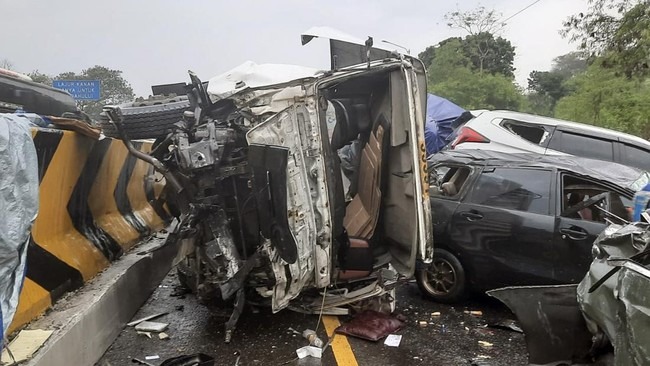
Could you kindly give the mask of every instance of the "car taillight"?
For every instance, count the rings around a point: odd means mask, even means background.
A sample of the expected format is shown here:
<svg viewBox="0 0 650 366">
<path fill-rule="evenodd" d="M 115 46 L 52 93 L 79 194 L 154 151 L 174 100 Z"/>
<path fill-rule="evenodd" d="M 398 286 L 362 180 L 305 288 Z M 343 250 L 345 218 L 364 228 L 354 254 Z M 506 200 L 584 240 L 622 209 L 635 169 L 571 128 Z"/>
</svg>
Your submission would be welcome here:
<svg viewBox="0 0 650 366">
<path fill-rule="evenodd" d="M 452 143 L 451 146 L 452 149 L 456 147 L 459 144 L 467 142 L 484 143 L 489 143 L 490 140 L 476 131 L 469 127 L 463 126 L 459 131 L 457 136 Z"/>
</svg>

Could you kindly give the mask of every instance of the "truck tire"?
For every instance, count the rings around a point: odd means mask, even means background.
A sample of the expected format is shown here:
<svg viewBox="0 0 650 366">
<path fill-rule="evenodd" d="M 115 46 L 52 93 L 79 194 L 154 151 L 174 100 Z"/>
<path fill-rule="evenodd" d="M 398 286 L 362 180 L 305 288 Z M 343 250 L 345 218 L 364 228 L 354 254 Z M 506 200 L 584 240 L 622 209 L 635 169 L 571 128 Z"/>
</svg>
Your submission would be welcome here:
<svg viewBox="0 0 650 366">
<path fill-rule="evenodd" d="M 189 100 L 179 100 L 177 98 L 169 102 L 160 104 L 146 105 L 142 106 L 137 103 L 129 103 L 124 105 L 120 105 L 123 117 L 123 124 L 126 134 L 129 139 L 152 139 L 167 136 L 174 124 L 181 120 L 184 112 L 189 109 L 190 105 Z M 108 119 L 103 111 L 100 115 L 100 126 L 104 134 L 109 137 L 120 138 L 117 129 Z"/>
</svg>

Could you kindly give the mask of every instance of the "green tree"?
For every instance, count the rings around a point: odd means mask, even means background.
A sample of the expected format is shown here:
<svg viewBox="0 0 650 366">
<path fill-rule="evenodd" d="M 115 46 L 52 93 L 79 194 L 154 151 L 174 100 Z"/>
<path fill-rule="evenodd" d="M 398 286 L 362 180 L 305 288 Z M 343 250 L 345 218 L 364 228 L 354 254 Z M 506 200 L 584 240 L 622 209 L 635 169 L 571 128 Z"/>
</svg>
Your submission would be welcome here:
<svg viewBox="0 0 650 366">
<path fill-rule="evenodd" d="M 553 59 L 553 65 L 551 71 L 555 72 L 563 76 L 567 79 L 583 72 L 586 70 L 588 65 L 586 60 L 581 52 L 574 51 L 563 55 L 558 56 Z"/>
<path fill-rule="evenodd" d="M 120 104 L 131 100 L 135 97 L 133 90 L 129 83 L 122 77 L 122 71 L 107 68 L 98 65 L 84 70 L 78 74 L 74 72 L 66 72 L 61 74 L 56 77 L 57 80 L 99 80 L 101 85 L 100 100 L 96 101 L 79 101 L 77 102 L 80 109 L 89 115 L 94 119 L 98 119 L 104 105 L 113 104 Z"/>
<path fill-rule="evenodd" d="M 494 75 L 485 73 L 481 75 L 467 67 L 458 67 L 452 70 L 449 78 L 430 85 L 429 90 L 431 93 L 442 96 L 459 105 L 467 109 L 497 109 L 520 110 L 523 104 L 524 99 L 520 91 L 510 78 L 499 74 Z"/>
<path fill-rule="evenodd" d="M 557 117 L 595 125 L 625 132 L 641 136 L 645 138 L 650 138 L 650 80 L 630 79 L 618 73 L 614 69 L 602 67 L 602 60 L 597 60 L 585 73 L 577 76 L 569 82 L 576 92 L 561 99 L 557 104 L 555 113 Z"/>
<path fill-rule="evenodd" d="M 443 46 L 448 42 L 457 41 L 462 42 L 462 38 L 458 37 L 450 37 L 438 43 L 438 44 L 427 47 L 423 52 L 419 53 L 418 57 L 424 64 L 428 69 L 435 56 L 436 49 Z"/>
<path fill-rule="evenodd" d="M 571 40 L 577 42 L 579 50 L 592 59 L 602 56 L 602 66 L 617 69 L 628 77 L 637 76 L 644 77 L 650 75 L 650 0 L 591 0 L 588 11 L 570 17 L 565 23 L 562 33 Z"/>
<path fill-rule="evenodd" d="M 527 106 L 526 111 L 531 113 L 549 116 L 553 115 L 557 101 L 571 93 L 571 86 L 566 82 L 576 75 L 586 70 L 587 64 L 579 52 L 572 52 L 567 54 L 556 57 L 553 62 L 553 65 L 550 71 L 540 71 L 534 70 L 529 74 L 526 99 L 527 99 Z"/>
<path fill-rule="evenodd" d="M 30 76 L 34 82 L 41 83 L 47 85 L 52 86 L 53 77 L 49 75 L 42 73 L 37 70 L 35 70 L 28 74 L 29 78 Z"/>
<path fill-rule="evenodd" d="M 483 32 L 475 35 L 469 35 L 463 39 L 463 48 L 465 53 L 471 60 L 474 68 L 480 73 L 487 72 L 493 74 L 501 74 L 510 77 L 514 77 L 514 67 L 515 47 L 507 40 L 501 37 L 494 38 L 493 34 L 487 32 Z"/>
<path fill-rule="evenodd" d="M 1 59 L 0 62 L 0 68 L 8 70 L 13 70 L 14 65 L 13 64 L 10 60 L 6 59 Z"/>
<path fill-rule="evenodd" d="M 435 49 L 435 53 L 428 70 L 429 86 L 446 80 L 455 77 L 455 73 L 459 71 L 464 72 L 465 69 L 470 69 L 471 61 L 463 51 L 461 39 L 458 38 L 446 39 L 443 44 Z"/>
<path fill-rule="evenodd" d="M 446 98 L 467 109 L 504 109 L 519 110 L 525 103 L 520 89 L 514 84 L 512 77 L 499 72 L 492 73 L 488 72 L 481 72 L 472 59 L 472 55 L 467 51 L 468 47 L 464 47 L 466 39 L 452 38 L 444 41 L 427 53 L 432 56 L 428 72 L 428 79 L 429 91 Z M 512 48 L 513 55 L 514 59 L 514 48 Z"/>
<path fill-rule="evenodd" d="M 502 15 L 493 10 L 487 10 L 484 6 L 480 6 L 474 10 L 462 11 L 459 10 L 445 14 L 445 18 L 448 22 L 448 27 L 464 30 L 468 34 L 463 40 L 463 47 L 466 54 L 472 61 L 476 70 L 480 73 L 487 71 L 493 74 L 498 73 L 511 77 L 513 77 L 514 48 L 509 41 L 501 37 L 495 39 L 494 34 L 506 24 L 498 20 Z"/>
</svg>

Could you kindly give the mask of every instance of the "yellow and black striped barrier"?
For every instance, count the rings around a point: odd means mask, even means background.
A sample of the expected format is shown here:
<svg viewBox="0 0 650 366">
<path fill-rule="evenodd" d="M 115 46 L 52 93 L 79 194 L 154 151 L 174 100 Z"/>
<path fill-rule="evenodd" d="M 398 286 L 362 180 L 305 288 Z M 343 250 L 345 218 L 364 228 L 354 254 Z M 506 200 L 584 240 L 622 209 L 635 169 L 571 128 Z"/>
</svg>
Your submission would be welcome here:
<svg viewBox="0 0 650 366">
<path fill-rule="evenodd" d="M 26 276 L 15 317 L 8 332 L 15 330 L 41 314 L 65 293 L 76 289 L 92 278 L 145 236 L 164 227 L 169 219 L 161 197 L 163 182 L 159 181 L 150 165 L 130 155 L 121 141 L 109 138 L 95 140 L 74 132 L 50 129 L 33 129 L 32 134 L 38 157 L 40 186 L 39 197 L 39 212 L 32 229 L 32 239 L 28 248 Z M 134 142 L 135 147 L 145 152 L 151 151 L 151 142 Z"/>
</svg>

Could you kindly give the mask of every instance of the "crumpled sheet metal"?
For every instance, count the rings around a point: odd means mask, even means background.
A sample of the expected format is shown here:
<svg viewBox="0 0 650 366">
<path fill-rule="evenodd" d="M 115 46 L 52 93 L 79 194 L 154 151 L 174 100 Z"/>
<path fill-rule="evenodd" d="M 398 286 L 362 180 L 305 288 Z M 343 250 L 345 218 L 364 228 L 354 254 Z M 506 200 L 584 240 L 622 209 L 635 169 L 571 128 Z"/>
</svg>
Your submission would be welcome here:
<svg viewBox="0 0 650 366">
<path fill-rule="evenodd" d="M 257 64 L 251 61 L 248 61 L 220 75 L 211 78 L 208 83 L 207 92 L 214 98 L 219 99 L 223 99 L 249 88 L 255 88 L 290 82 L 296 80 L 315 77 L 319 71 L 312 68 L 294 65 L 278 64 Z"/>
<path fill-rule="evenodd" d="M 650 277 L 628 268 L 622 268 L 593 291 L 589 292 L 592 285 L 615 267 L 606 261 L 611 258 L 628 258 L 645 249 L 650 231 L 645 224 L 633 223 L 624 226 L 612 224 L 594 243 L 608 254 L 604 257 L 593 260 L 587 275 L 577 287 L 577 296 L 579 305 L 591 332 L 595 334 L 599 331 L 603 331 L 614 347 L 614 365 L 646 365 L 650 357 L 650 294 L 648 290 L 650 283 Z"/>
<path fill-rule="evenodd" d="M 29 119 L 9 114 L 0 114 L 0 182 L 0 210 L 2 214 L 0 221 L 0 280 L 0 320 L 3 338 L 15 313 L 24 278 L 27 248 L 32 224 L 36 217 L 38 209 L 38 194 L 39 187 L 37 154 L 31 135 Z"/>
</svg>

